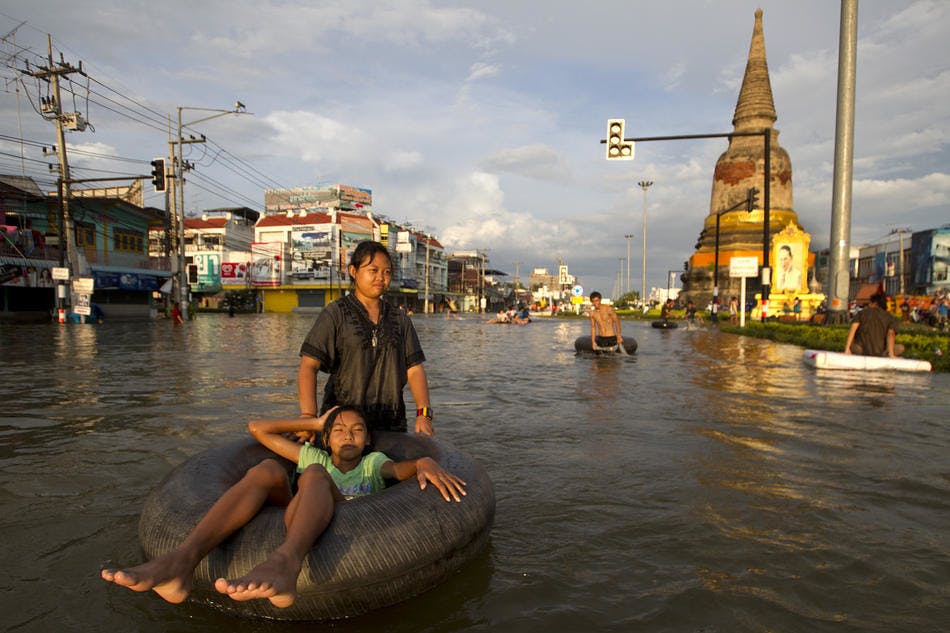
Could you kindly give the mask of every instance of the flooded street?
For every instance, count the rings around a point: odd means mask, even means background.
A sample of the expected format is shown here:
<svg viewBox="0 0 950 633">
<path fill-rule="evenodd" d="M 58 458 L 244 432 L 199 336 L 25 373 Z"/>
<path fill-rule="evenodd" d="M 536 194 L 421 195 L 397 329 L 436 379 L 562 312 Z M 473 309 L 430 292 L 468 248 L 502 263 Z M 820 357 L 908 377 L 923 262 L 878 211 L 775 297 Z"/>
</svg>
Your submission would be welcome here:
<svg viewBox="0 0 950 633">
<path fill-rule="evenodd" d="M 950 382 L 948 374 L 836 373 L 805 368 L 798 347 L 719 333 L 712 329 L 660 331 L 638 322 L 623 322 L 624 335 L 636 337 L 640 349 L 633 357 L 576 356 L 572 341 L 590 330 L 585 321 L 539 321 L 527 326 L 486 325 L 478 318 L 413 317 L 425 351 L 438 437 L 467 451 L 483 464 L 494 481 L 497 505 L 493 532 L 485 554 L 437 589 L 374 614 L 322 625 L 240 620 L 195 602 L 178 606 L 105 584 L 98 576 L 101 566 L 138 563 L 137 520 L 147 494 L 171 468 L 202 449 L 242 436 L 249 418 L 296 416 L 296 355 L 313 315 L 204 315 L 180 329 L 166 322 L 4 326 L 0 330 L 3 403 L 0 409 L 0 491 L 5 569 L 0 585 L 0 629 L 5 631 L 278 632 L 329 630 L 341 632 L 554 631 L 934 631 L 950 622 Z"/>
</svg>

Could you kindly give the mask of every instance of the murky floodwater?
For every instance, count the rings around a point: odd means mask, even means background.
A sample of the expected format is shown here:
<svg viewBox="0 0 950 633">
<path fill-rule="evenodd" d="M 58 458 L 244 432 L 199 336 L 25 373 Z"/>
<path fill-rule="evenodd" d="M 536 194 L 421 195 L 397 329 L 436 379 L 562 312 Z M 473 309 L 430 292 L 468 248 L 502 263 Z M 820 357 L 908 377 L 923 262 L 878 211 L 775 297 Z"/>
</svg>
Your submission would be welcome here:
<svg viewBox="0 0 950 633">
<path fill-rule="evenodd" d="M 577 357 L 573 339 L 589 331 L 587 323 L 542 321 L 525 327 L 486 325 L 475 319 L 414 318 L 425 349 L 439 436 L 473 453 L 486 467 L 495 482 L 498 505 L 490 544 L 483 556 L 439 588 L 392 608 L 354 619 L 320 626 L 240 620 L 195 603 L 175 606 L 101 582 L 100 566 L 140 560 L 136 531 L 142 500 L 163 475 L 191 454 L 241 435 L 249 418 L 296 415 L 296 354 L 313 316 L 269 315 L 203 316 L 181 329 L 167 323 L 107 323 L 102 326 L 0 326 L 0 495 L 4 561 L 0 578 L 0 629 L 8 631 L 401 631 L 416 633 L 454 631 L 934 631 L 946 628 L 950 614 L 950 374 L 837 374 L 806 369 L 800 348 L 702 330 L 660 331 L 625 321 L 624 332 L 640 341 L 635 357 Z"/>
</svg>

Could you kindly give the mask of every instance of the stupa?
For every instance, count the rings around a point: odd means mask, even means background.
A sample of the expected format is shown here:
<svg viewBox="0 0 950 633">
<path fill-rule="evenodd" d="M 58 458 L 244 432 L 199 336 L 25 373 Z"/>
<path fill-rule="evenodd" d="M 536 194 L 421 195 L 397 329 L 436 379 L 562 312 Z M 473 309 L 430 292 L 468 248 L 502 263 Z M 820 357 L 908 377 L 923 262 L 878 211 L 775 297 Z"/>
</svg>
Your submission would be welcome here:
<svg viewBox="0 0 950 633">
<path fill-rule="evenodd" d="M 757 257 L 760 268 L 763 262 L 765 145 L 763 135 L 730 137 L 728 149 L 718 158 L 714 172 L 709 213 L 683 279 L 682 301 L 692 300 L 697 306 L 703 307 L 713 300 L 717 221 L 719 215 L 718 283 L 719 299 L 724 309 L 732 296 L 738 297 L 742 279 L 728 276 L 731 257 Z M 771 287 L 769 315 L 781 314 L 785 301 L 791 305 L 797 296 L 805 303 L 803 318 L 807 317 L 820 299 L 815 298 L 807 285 L 815 256 L 809 254 L 810 237 L 801 226 L 793 208 L 792 165 L 787 151 L 779 145 L 774 123 L 777 118 L 771 89 L 766 57 L 761 9 L 757 9 L 747 64 L 732 123 L 735 132 L 760 132 L 770 130 L 770 190 L 769 211 Z M 762 290 L 761 278 L 747 278 L 747 298 Z M 749 212 L 745 204 L 750 188 L 758 189 L 758 201 Z"/>
</svg>

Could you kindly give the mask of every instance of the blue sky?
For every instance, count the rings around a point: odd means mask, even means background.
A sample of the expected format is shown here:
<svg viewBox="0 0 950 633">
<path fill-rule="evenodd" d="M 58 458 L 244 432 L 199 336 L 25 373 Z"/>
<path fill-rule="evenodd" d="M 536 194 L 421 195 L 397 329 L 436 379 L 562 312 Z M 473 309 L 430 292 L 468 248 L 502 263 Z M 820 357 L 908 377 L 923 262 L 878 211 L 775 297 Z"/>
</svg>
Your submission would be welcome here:
<svg viewBox="0 0 950 633">
<path fill-rule="evenodd" d="M 666 287 L 667 270 L 678 269 L 692 252 L 709 209 L 713 167 L 727 144 L 723 139 L 638 144 L 635 162 L 606 162 L 602 145 L 608 117 L 626 118 L 628 137 L 729 132 L 750 42 L 755 9 L 761 6 L 779 136 L 793 163 L 794 208 L 817 249 L 829 244 L 840 4 L 831 0 L 638 2 L 398 1 L 335 1 L 73 2 L 0 0 L 4 89 L 0 94 L 0 172 L 34 175 L 52 189 L 39 143 L 53 144 L 54 128 L 34 111 L 37 83 L 12 81 L 25 58 L 45 54 L 49 32 L 55 52 L 89 73 L 91 97 L 85 102 L 86 79 L 74 74 L 72 107 L 87 114 L 95 129 L 67 135 L 75 178 L 148 173 L 150 158 L 168 153 L 165 118 L 183 107 L 228 109 L 239 99 L 254 116 L 227 116 L 193 126 L 212 142 L 191 147 L 187 158 L 197 165 L 186 186 L 186 210 L 238 205 L 263 208 L 263 188 L 346 184 L 373 189 L 375 212 L 435 233 L 449 250 L 487 248 L 492 266 L 512 274 L 565 261 L 587 291 L 614 292 L 632 233 L 630 284 L 639 289 L 643 195 L 636 182 L 645 179 L 655 182 L 648 192 L 647 285 Z M 950 3 L 937 1 L 862 0 L 860 4 L 851 243 L 876 241 L 895 228 L 923 229 L 950 223 L 947 135 L 950 116 Z M 186 124 L 208 113 L 184 110 Z M 145 203 L 161 207 L 159 194 L 149 194 Z"/>
</svg>

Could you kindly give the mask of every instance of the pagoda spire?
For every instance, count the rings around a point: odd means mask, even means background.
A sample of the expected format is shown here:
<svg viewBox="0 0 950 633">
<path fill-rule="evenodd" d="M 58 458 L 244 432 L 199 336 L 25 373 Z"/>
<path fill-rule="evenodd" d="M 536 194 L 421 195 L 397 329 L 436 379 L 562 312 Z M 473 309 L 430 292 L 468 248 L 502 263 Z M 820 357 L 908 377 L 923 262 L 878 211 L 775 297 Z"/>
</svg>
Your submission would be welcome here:
<svg viewBox="0 0 950 633">
<path fill-rule="evenodd" d="M 767 64 L 762 21 L 763 12 L 760 8 L 756 10 L 754 26 L 745 73 L 735 111 L 733 121 L 735 131 L 752 131 L 771 128 L 777 118 L 771 89 Z"/>
</svg>

